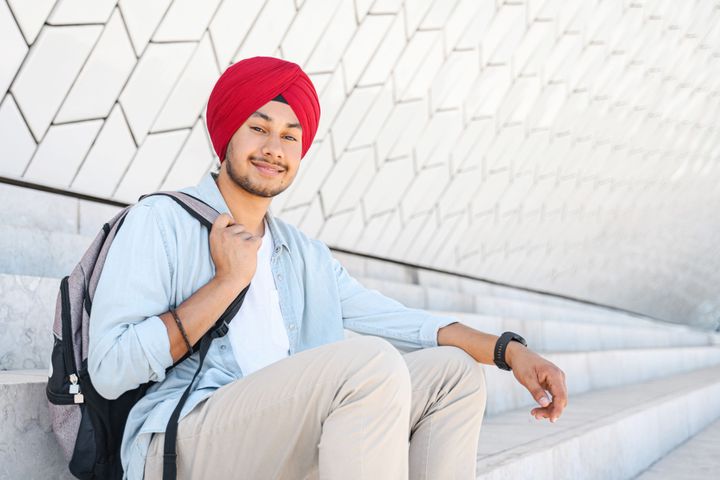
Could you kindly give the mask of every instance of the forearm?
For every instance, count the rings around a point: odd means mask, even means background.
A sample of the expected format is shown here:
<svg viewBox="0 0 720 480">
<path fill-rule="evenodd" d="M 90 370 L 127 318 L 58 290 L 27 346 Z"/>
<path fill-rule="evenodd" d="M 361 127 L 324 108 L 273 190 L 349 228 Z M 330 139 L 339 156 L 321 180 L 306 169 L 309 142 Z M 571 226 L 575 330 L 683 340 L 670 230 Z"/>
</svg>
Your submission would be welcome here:
<svg viewBox="0 0 720 480">
<path fill-rule="evenodd" d="M 464 350 L 477 361 L 484 364 L 494 365 L 494 348 L 499 337 L 495 335 L 489 334 L 479 331 L 459 322 L 445 326 L 438 330 L 438 345 L 444 346 L 445 345 L 454 346 Z M 527 348 L 518 342 L 510 342 L 507 347 L 505 354 L 505 359 L 508 365 L 512 367 L 512 357 L 517 351 Z"/>
<path fill-rule="evenodd" d="M 192 346 L 205 334 L 220 317 L 242 289 L 234 288 L 215 277 L 183 302 L 176 308 L 176 312 L 181 321 L 190 342 Z M 172 315 L 169 311 L 159 316 L 165 325 L 170 343 L 170 351 L 174 363 L 187 353 L 187 345 Z"/>
</svg>

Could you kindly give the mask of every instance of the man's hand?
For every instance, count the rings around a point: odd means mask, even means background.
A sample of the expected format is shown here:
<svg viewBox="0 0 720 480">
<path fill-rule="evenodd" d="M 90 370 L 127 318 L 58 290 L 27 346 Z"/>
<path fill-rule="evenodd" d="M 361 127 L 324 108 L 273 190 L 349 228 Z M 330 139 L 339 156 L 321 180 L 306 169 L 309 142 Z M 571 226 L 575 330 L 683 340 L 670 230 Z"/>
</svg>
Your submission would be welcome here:
<svg viewBox="0 0 720 480">
<path fill-rule="evenodd" d="M 529 390 L 535 400 L 540 404 L 542 408 L 535 408 L 531 412 L 537 419 L 548 418 L 554 423 L 567 405 L 567 391 L 564 372 L 552 363 L 546 360 L 516 341 L 511 341 L 507 346 L 505 353 L 505 359 L 519 383 Z M 455 346 L 464 350 L 478 362 L 494 366 L 494 349 L 498 336 L 485 333 L 458 322 L 446 325 L 438 330 L 437 345 L 448 345 Z M 552 399 L 548 398 L 545 389 L 552 395 Z"/>
<path fill-rule="evenodd" d="M 554 364 L 528 349 L 518 342 L 509 342 L 506 352 L 506 360 L 518 382 L 528 390 L 541 407 L 532 409 L 530 413 L 537 419 L 547 418 L 553 423 L 559 418 L 567 404 L 567 390 L 564 372 Z M 547 397 L 546 391 L 550 393 L 551 399 Z"/>
<path fill-rule="evenodd" d="M 228 285 L 238 293 L 250 283 L 256 271 L 257 265 L 257 253 L 262 243 L 262 237 L 254 236 L 244 225 L 236 223 L 230 214 L 224 213 L 219 215 L 212 226 L 209 236 L 209 241 L 211 256 L 216 269 L 215 276 L 221 283 Z"/>
</svg>

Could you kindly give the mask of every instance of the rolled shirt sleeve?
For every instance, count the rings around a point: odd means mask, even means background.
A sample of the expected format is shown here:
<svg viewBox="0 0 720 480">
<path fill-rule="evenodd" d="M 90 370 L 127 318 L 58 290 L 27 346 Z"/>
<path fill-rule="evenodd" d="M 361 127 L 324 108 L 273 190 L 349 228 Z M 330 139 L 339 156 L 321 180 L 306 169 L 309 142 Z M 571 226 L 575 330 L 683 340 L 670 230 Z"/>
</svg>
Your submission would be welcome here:
<svg viewBox="0 0 720 480">
<path fill-rule="evenodd" d="M 171 305 L 173 276 L 171 256 L 162 226 L 150 205 L 141 203 L 133 207 L 127 215 L 108 252 L 93 300 L 89 331 L 88 371 L 98 392 L 106 398 L 115 399 L 125 392 L 149 381 L 164 381 L 166 368 L 172 365 L 169 336 L 164 324 L 158 315 L 167 311 Z"/>
<path fill-rule="evenodd" d="M 395 346 L 404 350 L 410 350 L 438 346 L 437 339 L 438 330 L 445 326 L 460 321 L 453 317 L 434 315 L 424 310 L 406 307 L 398 301 L 385 296 L 376 290 L 366 288 L 350 275 L 338 260 L 331 257 L 332 267 L 334 271 L 341 303 L 344 327 L 355 332 L 384 337 Z"/>
</svg>

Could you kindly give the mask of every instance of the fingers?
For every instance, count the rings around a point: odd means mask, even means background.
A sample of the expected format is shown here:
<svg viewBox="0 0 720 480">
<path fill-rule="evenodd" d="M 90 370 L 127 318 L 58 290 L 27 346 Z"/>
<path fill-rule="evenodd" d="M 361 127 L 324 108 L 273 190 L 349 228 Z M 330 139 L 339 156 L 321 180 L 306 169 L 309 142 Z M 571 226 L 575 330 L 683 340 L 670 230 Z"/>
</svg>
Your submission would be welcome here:
<svg viewBox="0 0 720 480">
<path fill-rule="evenodd" d="M 216 219 L 213 224 L 212 229 L 219 228 L 224 228 L 231 224 L 234 224 L 235 222 L 232 216 L 228 213 L 221 213 Z"/>
<path fill-rule="evenodd" d="M 251 232 L 246 229 L 244 225 L 240 224 L 234 224 L 227 227 L 226 230 L 227 231 L 234 235 L 242 235 L 244 239 L 249 239 L 255 236 Z"/>
<path fill-rule="evenodd" d="M 536 419 L 545 418 L 549 418 L 549 412 L 552 402 L 549 398 L 545 390 L 541 385 L 541 384 L 533 379 L 530 385 L 526 386 L 535 400 L 543 408 L 536 408 L 531 411 L 531 413 Z"/>
<path fill-rule="evenodd" d="M 550 404 L 550 400 L 547 395 L 545 391 L 540 384 L 536 381 L 531 381 L 533 382 L 529 385 L 527 387 L 531 394 L 538 404 L 540 404 L 542 407 L 546 407 Z"/>
<path fill-rule="evenodd" d="M 212 226 L 211 233 L 215 232 L 216 236 L 220 231 L 225 231 L 235 235 L 242 236 L 244 240 L 259 239 L 262 237 L 258 237 L 249 232 L 243 224 L 236 223 L 233 217 L 228 213 L 221 213 L 216 219 Z"/>
<path fill-rule="evenodd" d="M 531 415 L 533 415 L 534 416 L 536 420 L 546 419 L 550 419 L 549 407 L 545 407 L 547 408 L 535 408 L 531 410 Z"/>
<path fill-rule="evenodd" d="M 546 382 L 546 387 L 552 395 L 552 402 L 549 408 L 550 421 L 554 423 L 562 413 L 567 404 L 567 389 L 565 383 L 565 374 L 559 369 L 550 373 Z"/>
<path fill-rule="evenodd" d="M 559 418 L 567 404 L 567 388 L 565 382 L 565 376 L 564 372 L 554 365 L 550 363 L 539 371 L 538 379 L 543 393 L 546 389 L 552 397 L 551 401 L 544 405 L 542 399 L 538 401 L 544 408 L 535 408 L 530 413 L 537 418 L 547 418 L 553 423 Z"/>
</svg>

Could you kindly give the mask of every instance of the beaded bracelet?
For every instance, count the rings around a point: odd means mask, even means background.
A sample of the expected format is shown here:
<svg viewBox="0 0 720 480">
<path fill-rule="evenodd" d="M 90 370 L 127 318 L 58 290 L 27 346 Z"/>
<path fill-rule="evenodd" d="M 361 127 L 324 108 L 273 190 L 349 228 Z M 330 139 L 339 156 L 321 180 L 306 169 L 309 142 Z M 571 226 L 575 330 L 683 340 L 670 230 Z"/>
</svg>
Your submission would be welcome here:
<svg viewBox="0 0 720 480">
<path fill-rule="evenodd" d="M 188 337 L 179 317 L 174 309 L 170 309 L 170 313 L 171 313 L 181 333 L 187 347 L 189 353 L 193 352 L 192 351 L 192 347 Z"/>
</svg>

